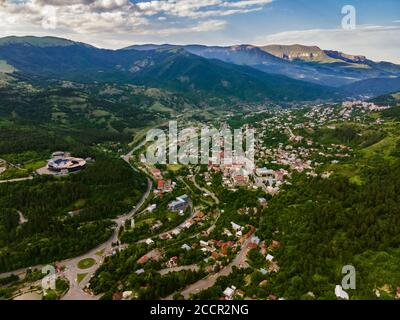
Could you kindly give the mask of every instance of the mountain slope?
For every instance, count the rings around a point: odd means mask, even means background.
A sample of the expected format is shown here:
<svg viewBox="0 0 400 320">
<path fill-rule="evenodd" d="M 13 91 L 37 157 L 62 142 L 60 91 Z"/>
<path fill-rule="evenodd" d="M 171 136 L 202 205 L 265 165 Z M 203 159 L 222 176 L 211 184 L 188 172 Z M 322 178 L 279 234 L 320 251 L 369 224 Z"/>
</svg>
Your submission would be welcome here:
<svg viewBox="0 0 400 320">
<path fill-rule="evenodd" d="M 147 51 L 133 50 L 110 50 L 100 49 L 84 44 L 56 38 L 10 38 L 0 40 L 0 58 L 20 73 L 45 78 L 51 78 L 84 82 L 106 82 L 129 83 L 141 85 L 157 86 L 190 94 L 237 98 L 256 101 L 266 99 L 291 101 L 296 100 L 309 100 L 334 97 L 334 92 L 328 88 L 296 80 L 281 76 L 269 75 L 251 68 L 203 58 L 179 48 L 165 48 Z"/>
<path fill-rule="evenodd" d="M 394 92 L 400 91 L 400 77 L 395 78 L 376 78 L 359 81 L 345 86 L 340 88 L 342 92 L 348 95 L 355 96 L 357 95 L 362 96 L 366 96 L 371 97 L 383 95 Z"/>
<path fill-rule="evenodd" d="M 337 85 L 337 79 L 327 76 L 322 75 L 311 67 L 304 65 L 298 65 L 292 62 L 275 56 L 257 47 L 249 45 L 242 45 L 229 47 L 207 46 L 195 45 L 179 46 L 166 44 L 162 45 L 155 45 L 150 44 L 144 45 L 131 46 L 124 49 L 125 50 L 133 49 L 143 51 L 164 48 L 182 48 L 191 53 L 209 59 L 217 59 L 229 63 L 248 66 L 270 74 L 277 74 L 286 76 L 293 79 L 307 81 L 315 83 L 333 86 Z M 350 82 L 347 79 L 343 84 Z"/>
<path fill-rule="evenodd" d="M 400 76 L 400 65 L 387 62 L 375 62 L 361 55 L 350 55 L 342 52 L 330 50 L 323 50 L 316 46 L 297 45 L 272 45 L 261 47 L 262 50 L 275 56 L 292 62 L 298 65 L 308 66 L 313 68 L 321 74 L 330 75 L 334 77 L 341 77 L 342 85 L 346 82 L 353 82 L 372 78 Z"/>
<path fill-rule="evenodd" d="M 323 50 L 316 46 L 306 46 L 295 44 L 297 45 L 268 45 L 259 48 L 263 51 L 282 59 L 293 61 L 291 60 L 315 61 L 320 61 L 326 59 L 330 59 Z"/>
<path fill-rule="evenodd" d="M 345 54 L 337 51 L 329 51 L 323 50 L 316 46 L 290 45 L 271 45 L 262 47 L 258 47 L 250 45 L 242 45 L 226 47 L 194 45 L 179 46 L 167 44 L 159 45 L 148 44 L 128 47 L 125 50 L 131 49 L 143 51 L 164 48 L 182 48 L 189 52 L 208 59 L 216 59 L 233 64 L 249 66 L 267 73 L 284 75 L 292 78 L 335 87 L 338 87 L 358 81 L 372 78 L 400 76 L 400 66 L 387 62 L 376 62 L 369 60 L 363 56 L 357 56 Z"/>
<path fill-rule="evenodd" d="M 222 96 L 235 94 L 240 97 L 246 99 L 256 98 L 260 99 L 265 95 L 274 100 L 313 100 L 319 97 L 334 97 L 335 95 L 331 89 L 301 81 L 294 80 L 280 75 L 270 75 L 256 70 L 246 66 L 237 66 L 232 64 L 228 64 L 217 60 L 209 60 L 201 58 L 183 51 L 179 51 L 179 57 L 175 56 L 170 57 L 138 73 L 136 77 L 146 83 L 150 83 L 154 78 L 162 79 L 164 86 L 178 85 L 179 90 L 187 90 L 188 88 L 205 90 Z M 178 78 L 179 82 L 175 82 Z"/>
<path fill-rule="evenodd" d="M 59 47 L 70 46 L 76 44 L 84 45 L 90 47 L 92 46 L 78 42 L 73 41 L 66 39 L 54 37 L 42 37 L 28 36 L 24 37 L 10 36 L 8 37 L 0 38 L 0 45 L 5 45 L 9 44 L 11 45 L 15 44 L 19 44 L 27 46 L 46 47 Z"/>
<path fill-rule="evenodd" d="M 380 96 L 374 98 L 370 100 L 372 102 L 377 103 L 375 104 L 394 106 L 400 106 L 400 91 L 396 91 L 398 92 L 394 92 Z"/>
</svg>

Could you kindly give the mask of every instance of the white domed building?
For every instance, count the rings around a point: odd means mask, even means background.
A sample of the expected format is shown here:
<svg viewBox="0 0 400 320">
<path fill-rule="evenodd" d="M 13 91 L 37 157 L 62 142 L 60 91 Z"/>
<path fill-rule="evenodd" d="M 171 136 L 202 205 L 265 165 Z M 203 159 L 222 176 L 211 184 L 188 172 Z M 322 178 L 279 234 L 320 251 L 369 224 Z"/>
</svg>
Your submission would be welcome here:
<svg viewBox="0 0 400 320">
<path fill-rule="evenodd" d="M 69 173 L 81 170 L 81 169 L 85 168 L 86 164 L 86 160 L 79 158 L 71 157 L 70 154 L 65 153 L 61 152 L 55 152 L 57 153 L 53 153 L 53 157 L 52 159 L 48 161 L 47 167 L 50 171 L 58 173 Z"/>
</svg>

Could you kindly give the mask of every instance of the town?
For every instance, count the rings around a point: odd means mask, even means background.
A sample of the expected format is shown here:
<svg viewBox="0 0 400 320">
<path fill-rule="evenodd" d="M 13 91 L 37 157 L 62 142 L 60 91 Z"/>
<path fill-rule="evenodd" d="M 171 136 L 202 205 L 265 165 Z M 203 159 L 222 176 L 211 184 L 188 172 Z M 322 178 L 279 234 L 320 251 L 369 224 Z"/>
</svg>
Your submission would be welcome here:
<svg viewBox="0 0 400 320">
<path fill-rule="evenodd" d="M 285 192 L 299 178 L 329 180 L 341 166 L 352 161 L 357 155 L 353 143 L 339 143 L 331 137 L 341 134 L 345 139 L 365 139 L 348 124 L 372 127 L 379 130 L 385 126 L 385 120 L 374 115 L 390 108 L 360 101 L 348 101 L 341 104 L 321 104 L 287 109 L 276 106 L 241 116 L 240 123 L 244 132 L 253 132 L 255 138 L 251 157 L 248 149 L 241 153 L 231 150 L 230 140 L 221 136 L 214 139 L 207 163 L 152 163 L 146 160 L 146 154 L 149 144 L 144 143 L 127 155 L 120 155 L 123 160 L 147 175 L 151 183 L 145 198 L 131 213 L 114 221 L 121 227 L 112 241 L 94 255 L 83 258 L 78 262 L 91 261 L 89 272 L 72 266 L 65 267 L 62 262 L 57 263 L 58 274 L 64 279 L 79 278 L 78 291 L 66 294 L 65 298 L 94 298 L 103 292 L 102 275 L 96 273 L 96 265 L 102 263 L 107 267 L 113 261 L 129 258 L 131 268 L 134 274 L 127 283 L 108 293 L 110 299 L 121 300 L 152 298 L 177 299 L 201 299 L 212 292 L 212 297 L 223 300 L 254 299 L 281 300 L 285 298 L 267 289 L 261 291 L 255 288 L 268 288 L 272 276 L 280 273 L 281 266 L 275 256 L 282 248 L 279 230 L 273 230 L 273 237 L 263 239 L 258 233 L 259 218 L 267 212 L 272 199 Z M 68 153 L 55 152 L 42 171 L 67 174 L 67 167 L 84 170 L 87 165 L 92 166 L 94 160 L 73 158 Z M 178 144 L 178 154 L 181 147 L 196 137 L 196 132 L 205 124 L 189 121 L 179 125 L 194 127 L 174 142 Z M 176 277 L 183 278 L 164 293 L 155 292 L 150 282 L 166 278 L 173 282 Z M 235 131 L 235 114 L 228 114 L 217 121 L 220 125 L 219 131 Z M 348 293 L 338 284 L 331 290 L 339 299 L 349 299 Z M 237 281 L 223 281 L 218 279 L 244 277 L 246 285 L 239 286 Z M 189 147 L 183 154 L 198 158 Z M 80 210 L 70 212 L 71 217 L 79 217 Z M 163 152 L 169 154 L 170 142 Z M 206 126 L 213 126 L 216 122 L 208 122 Z M 315 294 L 309 291 L 309 298 Z M 244 290 L 245 286 L 253 289 Z M 3 160 L 2 167 L 7 166 Z"/>
</svg>

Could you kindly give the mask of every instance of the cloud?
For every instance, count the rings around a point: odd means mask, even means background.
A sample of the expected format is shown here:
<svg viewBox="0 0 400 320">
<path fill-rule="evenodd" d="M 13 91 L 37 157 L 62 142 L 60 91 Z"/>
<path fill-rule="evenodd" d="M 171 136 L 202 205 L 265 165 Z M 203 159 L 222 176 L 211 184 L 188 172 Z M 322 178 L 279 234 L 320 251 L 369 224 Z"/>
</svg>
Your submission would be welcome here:
<svg viewBox="0 0 400 320">
<path fill-rule="evenodd" d="M 144 35 L 159 36 L 169 36 L 178 34 L 197 33 L 203 32 L 223 30 L 227 25 L 226 21 L 220 20 L 205 20 L 207 21 L 202 21 L 190 26 L 182 27 L 177 27 L 161 28 L 156 30 L 143 28 L 144 29 L 137 29 L 135 33 L 137 35 L 146 36 Z"/>
<path fill-rule="evenodd" d="M 234 15 L 235 14 L 252 12 L 261 10 L 265 5 L 269 4 L 274 0 L 236 0 L 232 1 L 212 0 L 155 0 L 151 1 L 141 1 L 136 4 L 140 9 L 148 15 L 163 14 L 171 16 L 180 17 L 201 18 L 205 17 Z"/>
<path fill-rule="evenodd" d="M 222 21 L 220 17 L 237 14 L 242 14 L 261 10 L 266 5 L 272 2 L 272 0 L 234 0 L 230 1 L 214 0 L 141 0 L 134 2 L 130 0 L 0 0 L 0 26 L 4 30 L 20 29 L 22 26 L 31 31 L 31 26 L 40 27 L 44 19 L 50 19 L 56 22 L 57 27 L 73 33 L 107 33 L 129 33 L 138 35 L 151 33 L 160 34 L 166 34 L 194 32 L 202 32 L 220 30 L 226 26 L 226 22 Z M 55 17 L 48 17 L 49 12 L 53 12 Z M 47 9 L 51 6 L 52 10 Z"/>
<path fill-rule="evenodd" d="M 66 1 L 62 0 L 30 0 L 23 2 L 14 2 L 3 0 L 0 4 L 0 25 L 10 28 L 11 26 L 16 24 L 28 26 L 31 25 L 36 26 L 40 25 L 43 19 L 49 18 L 47 13 L 52 12 L 59 28 L 64 28 L 76 32 L 92 32 L 96 31 L 125 32 L 132 31 L 135 27 L 140 26 L 148 25 L 149 22 L 137 9 L 129 0 L 70 0 Z M 49 6 L 55 10 L 48 10 Z"/>
<path fill-rule="evenodd" d="M 380 61 L 393 61 L 400 64 L 400 58 L 398 53 L 400 52 L 400 44 L 397 37 L 400 33 L 400 26 L 384 26 L 362 25 L 353 30 L 335 29 L 315 29 L 295 31 L 287 31 L 255 38 L 255 44 L 259 45 L 274 44 L 292 44 L 315 45 L 325 49 L 342 51 L 351 54 L 355 54 L 368 55 L 368 58 Z"/>
</svg>

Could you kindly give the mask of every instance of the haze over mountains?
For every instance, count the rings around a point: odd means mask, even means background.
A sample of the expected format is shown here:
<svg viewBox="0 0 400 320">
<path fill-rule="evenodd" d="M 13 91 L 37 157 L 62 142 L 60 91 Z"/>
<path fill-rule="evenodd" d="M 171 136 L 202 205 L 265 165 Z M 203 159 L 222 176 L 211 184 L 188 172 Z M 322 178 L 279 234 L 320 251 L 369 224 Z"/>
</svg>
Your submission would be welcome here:
<svg viewBox="0 0 400 320">
<path fill-rule="evenodd" d="M 307 101 L 321 99 L 336 99 L 344 95 L 379 95 L 400 89 L 400 66 L 387 62 L 374 62 L 363 56 L 354 56 L 334 51 L 326 51 L 319 48 L 298 45 L 288 46 L 277 45 L 260 47 L 244 45 L 225 47 L 194 45 L 183 46 L 167 45 L 137 45 L 118 50 L 100 49 L 86 44 L 53 37 L 9 37 L 0 39 L 0 72 L 17 75 L 26 75 L 48 79 L 58 79 L 82 82 L 115 82 L 158 87 L 187 94 L 235 98 L 246 100 Z M 353 93 L 352 88 L 358 88 Z"/>
<path fill-rule="evenodd" d="M 374 78 L 383 78 L 398 77 L 400 74 L 400 66 L 389 62 L 375 62 L 366 58 L 365 56 L 355 56 L 336 51 L 331 51 L 323 50 L 315 46 L 291 45 L 271 45 L 262 47 L 258 47 L 250 45 L 242 45 L 225 47 L 193 45 L 183 46 L 166 45 L 146 45 L 132 46 L 125 49 L 146 50 L 154 50 L 160 48 L 175 48 L 180 47 L 194 54 L 210 59 L 218 59 L 230 63 L 241 65 L 246 65 L 265 72 L 285 75 L 292 78 L 337 87 L 346 85 L 356 81 Z"/>
</svg>

